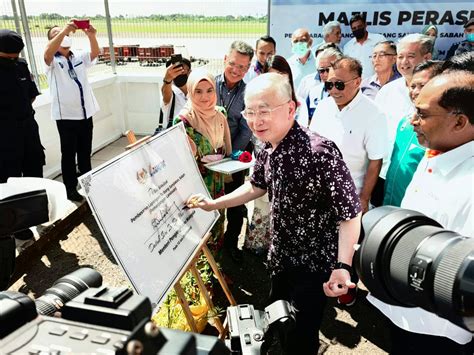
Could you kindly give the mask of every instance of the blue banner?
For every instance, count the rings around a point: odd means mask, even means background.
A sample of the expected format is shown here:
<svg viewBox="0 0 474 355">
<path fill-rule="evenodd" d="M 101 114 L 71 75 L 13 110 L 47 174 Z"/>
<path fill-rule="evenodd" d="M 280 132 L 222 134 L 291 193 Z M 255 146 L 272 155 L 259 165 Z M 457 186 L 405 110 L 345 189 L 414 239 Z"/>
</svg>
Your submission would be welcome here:
<svg viewBox="0 0 474 355">
<path fill-rule="evenodd" d="M 387 39 L 396 41 L 407 34 L 412 33 L 420 33 L 427 24 L 435 24 L 438 29 L 438 37 L 435 43 L 435 47 L 439 54 L 439 59 L 443 59 L 451 45 L 464 40 L 463 26 L 470 18 L 474 17 L 474 6 L 472 1 L 461 0 L 451 1 L 447 0 L 413 1 L 353 0 L 336 1 L 332 0 L 321 0 L 317 2 L 300 0 L 272 0 L 270 10 L 270 34 L 277 42 L 277 52 L 284 56 L 291 56 L 291 34 L 298 28 L 307 28 L 313 38 L 313 45 L 323 42 L 322 29 L 325 24 L 335 20 L 341 23 L 342 36 L 341 46 L 353 37 L 348 23 L 352 15 L 360 12 L 366 19 L 369 32 L 383 34 Z"/>
</svg>

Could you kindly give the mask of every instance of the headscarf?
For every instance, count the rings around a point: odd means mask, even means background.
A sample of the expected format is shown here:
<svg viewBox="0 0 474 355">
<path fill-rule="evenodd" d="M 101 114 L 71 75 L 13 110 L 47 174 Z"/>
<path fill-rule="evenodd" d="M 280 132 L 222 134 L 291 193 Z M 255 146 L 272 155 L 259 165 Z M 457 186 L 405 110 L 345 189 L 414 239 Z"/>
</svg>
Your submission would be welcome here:
<svg viewBox="0 0 474 355">
<path fill-rule="evenodd" d="M 190 125 L 208 139 L 213 149 L 216 150 L 223 146 L 226 155 L 230 155 L 232 151 L 231 145 L 230 130 L 225 115 L 216 109 L 217 98 L 216 89 L 214 76 L 205 70 L 202 69 L 192 70 L 187 82 L 188 96 L 188 100 L 184 108 L 180 113 L 180 116 L 184 116 Z M 204 104 L 200 102 L 195 94 L 196 86 L 204 80 L 210 83 L 214 90 L 214 94 L 209 102 Z"/>
<path fill-rule="evenodd" d="M 436 33 L 436 35 L 433 39 L 432 37 L 432 44 L 433 47 L 432 52 L 432 58 L 433 60 L 438 59 L 438 51 L 435 47 L 436 40 L 438 36 L 438 29 L 436 25 L 430 24 L 431 25 L 427 25 L 422 29 L 421 33 L 425 35 L 427 35 L 427 32 L 432 29 L 434 29 Z"/>
<path fill-rule="evenodd" d="M 425 35 L 427 35 L 427 32 L 432 29 L 434 29 L 436 33 L 436 38 L 438 35 L 438 30 L 436 25 L 430 24 L 431 25 L 427 25 L 422 29 L 421 33 Z"/>
</svg>

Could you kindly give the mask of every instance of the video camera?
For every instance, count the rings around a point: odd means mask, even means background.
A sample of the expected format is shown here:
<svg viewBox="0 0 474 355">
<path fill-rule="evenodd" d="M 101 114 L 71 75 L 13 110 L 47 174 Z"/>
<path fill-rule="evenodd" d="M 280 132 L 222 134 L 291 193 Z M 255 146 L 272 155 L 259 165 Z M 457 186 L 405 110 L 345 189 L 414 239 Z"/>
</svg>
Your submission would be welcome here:
<svg viewBox="0 0 474 355">
<path fill-rule="evenodd" d="M 285 301 L 277 301 L 263 311 L 255 311 L 251 305 L 241 305 L 228 308 L 227 312 L 231 339 L 226 341 L 230 348 L 216 337 L 156 327 L 150 320 L 152 309 L 148 298 L 135 294 L 125 287 L 113 288 L 102 286 L 102 276 L 93 269 L 82 268 L 54 282 L 56 283 L 34 302 L 28 297 L 20 293 L 7 291 L 0 293 L 0 353 L 6 354 L 29 353 L 27 354 L 54 353 L 154 354 L 260 354 L 260 349 L 264 343 L 266 333 L 272 324 L 287 324 L 294 321 L 294 309 Z M 53 317 L 57 313 L 61 311 L 61 318 Z"/>
<path fill-rule="evenodd" d="M 443 229 L 440 224 L 419 212 L 388 206 L 371 209 L 363 218 L 365 237 L 355 255 L 355 267 L 363 283 L 375 297 L 389 304 L 407 307 L 420 307 L 470 331 L 474 333 L 474 239 Z"/>
<path fill-rule="evenodd" d="M 49 216 L 48 201 L 47 194 L 45 189 L 35 191 L 31 191 L 10 196 L 0 200 L 0 291 L 7 288 L 14 270 L 15 264 L 15 241 L 12 235 L 17 232 L 24 230 L 28 228 L 49 221 Z"/>
</svg>

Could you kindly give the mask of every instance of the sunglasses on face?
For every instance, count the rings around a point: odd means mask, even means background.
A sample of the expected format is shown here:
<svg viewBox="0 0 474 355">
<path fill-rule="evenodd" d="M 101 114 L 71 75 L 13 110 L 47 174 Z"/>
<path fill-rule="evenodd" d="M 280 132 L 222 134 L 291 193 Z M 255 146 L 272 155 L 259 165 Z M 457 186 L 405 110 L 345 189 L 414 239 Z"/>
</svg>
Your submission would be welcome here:
<svg viewBox="0 0 474 355">
<path fill-rule="evenodd" d="M 319 73 L 320 74 L 329 73 L 329 68 L 318 68 L 317 70 Z"/>
<path fill-rule="evenodd" d="M 334 82 L 330 81 L 326 81 L 324 84 L 325 90 L 328 91 L 332 90 L 335 87 L 337 90 L 342 91 L 344 90 L 346 86 L 345 84 L 346 84 L 358 78 L 356 77 L 354 78 L 349 80 L 344 82 L 344 81 L 339 80 Z"/>
</svg>

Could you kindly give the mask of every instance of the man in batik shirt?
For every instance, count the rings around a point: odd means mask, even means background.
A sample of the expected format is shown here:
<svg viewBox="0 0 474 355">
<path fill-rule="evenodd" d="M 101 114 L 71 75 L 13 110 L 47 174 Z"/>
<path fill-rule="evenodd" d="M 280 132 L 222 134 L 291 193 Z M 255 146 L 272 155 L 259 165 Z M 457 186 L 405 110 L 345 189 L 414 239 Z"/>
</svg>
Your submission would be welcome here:
<svg viewBox="0 0 474 355">
<path fill-rule="evenodd" d="M 247 86 L 245 94 L 246 109 L 242 112 L 250 128 L 259 140 L 267 142 L 265 148 L 258 155 L 251 179 L 235 191 L 215 200 L 209 200 L 203 195 L 194 195 L 188 199 L 188 207 L 199 207 L 205 210 L 219 209 L 242 204 L 268 193 L 271 205 L 271 241 L 268 257 L 268 266 L 271 276 L 271 287 L 270 302 L 283 299 L 292 303 L 298 311 L 296 315 L 296 326 L 282 340 L 284 351 L 289 354 L 316 354 L 319 346 L 318 333 L 327 296 L 334 297 L 347 293 L 348 288 L 356 287 L 351 281 L 353 248 L 358 239 L 360 228 L 360 202 L 349 171 L 342 159 L 341 153 L 333 142 L 307 130 L 296 123 L 294 119 L 296 104 L 291 98 L 291 88 L 286 77 L 275 73 L 266 73 L 252 80 Z"/>
</svg>

